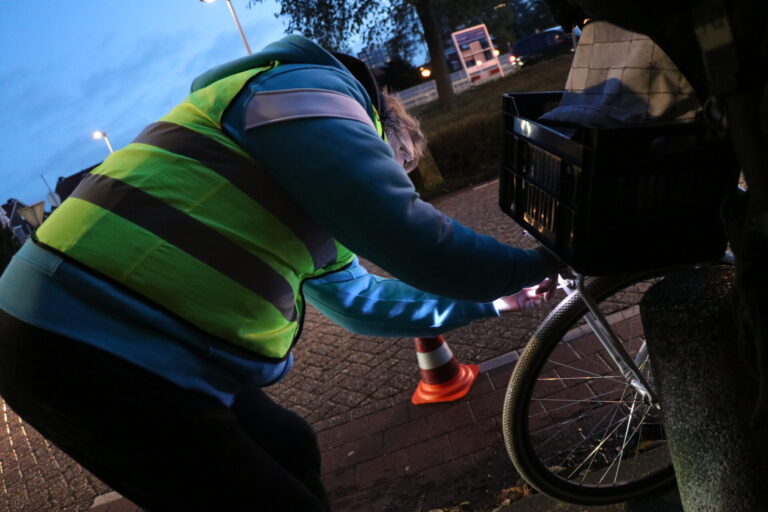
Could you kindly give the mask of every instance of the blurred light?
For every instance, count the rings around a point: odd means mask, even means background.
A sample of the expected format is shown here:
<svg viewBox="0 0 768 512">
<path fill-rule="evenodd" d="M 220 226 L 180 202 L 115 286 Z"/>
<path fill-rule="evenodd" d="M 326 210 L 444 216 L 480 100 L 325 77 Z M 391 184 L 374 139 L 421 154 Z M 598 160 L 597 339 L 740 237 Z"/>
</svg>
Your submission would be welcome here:
<svg viewBox="0 0 768 512">
<path fill-rule="evenodd" d="M 93 132 L 93 138 L 96 139 L 103 139 L 110 153 L 114 152 L 113 148 L 106 133 L 107 132 L 100 131 L 98 130 Z"/>
<path fill-rule="evenodd" d="M 530 122 L 526 120 L 522 119 L 520 119 L 520 125 L 521 131 L 524 136 L 530 137 L 530 136 L 532 132 L 532 126 Z"/>
<path fill-rule="evenodd" d="M 421 67 L 420 69 L 420 73 L 423 78 L 429 78 L 431 75 L 431 70 L 428 68 Z"/>
<path fill-rule="evenodd" d="M 476 60 L 475 65 L 478 66 L 483 64 L 484 62 L 481 60 Z"/>
<path fill-rule="evenodd" d="M 497 57 L 500 55 L 500 51 L 498 49 L 494 49 L 493 51 L 493 55 Z"/>
</svg>

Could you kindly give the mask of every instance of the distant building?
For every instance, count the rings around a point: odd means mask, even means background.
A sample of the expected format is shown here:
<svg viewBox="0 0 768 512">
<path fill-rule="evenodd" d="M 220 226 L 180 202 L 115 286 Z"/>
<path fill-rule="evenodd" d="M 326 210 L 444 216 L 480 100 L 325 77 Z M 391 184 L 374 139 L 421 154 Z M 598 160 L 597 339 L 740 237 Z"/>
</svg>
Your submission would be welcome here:
<svg viewBox="0 0 768 512">
<path fill-rule="evenodd" d="M 0 205 L 0 228 L 6 227 L 10 229 L 16 238 L 21 242 L 25 241 L 35 230 L 35 226 L 47 217 L 48 213 L 44 211 L 45 203 L 41 201 L 33 205 L 28 205 L 14 198 L 9 198 L 5 204 Z M 55 187 L 55 194 L 61 202 L 71 195 L 84 176 L 97 166 L 95 165 L 66 177 L 59 177 Z M 53 211 L 57 203 L 52 199 L 52 194 L 48 194 L 48 201 L 54 203 L 49 205 Z M 30 218 L 32 223 L 25 219 L 22 213 Z"/>
<path fill-rule="evenodd" d="M 10 229 L 11 227 L 11 222 L 4 208 L 0 207 L 0 229 Z"/>
<path fill-rule="evenodd" d="M 449 71 L 451 73 L 458 71 L 463 69 L 458 53 L 456 51 L 455 47 L 450 39 L 449 39 L 444 42 L 444 52 Z"/>
<path fill-rule="evenodd" d="M 14 198 L 6 200 L 6 203 L 0 206 L 3 211 L 4 215 L 9 221 L 10 228 L 16 238 L 21 242 L 25 241 L 34 230 L 34 227 L 19 214 L 19 210 L 29 206 Z"/>
<path fill-rule="evenodd" d="M 96 164 L 67 177 L 59 177 L 55 186 L 55 191 L 62 202 L 68 197 L 69 197 L 74 190 L 86 174 L 87 174 L 100 164 Z"/>
</svg>

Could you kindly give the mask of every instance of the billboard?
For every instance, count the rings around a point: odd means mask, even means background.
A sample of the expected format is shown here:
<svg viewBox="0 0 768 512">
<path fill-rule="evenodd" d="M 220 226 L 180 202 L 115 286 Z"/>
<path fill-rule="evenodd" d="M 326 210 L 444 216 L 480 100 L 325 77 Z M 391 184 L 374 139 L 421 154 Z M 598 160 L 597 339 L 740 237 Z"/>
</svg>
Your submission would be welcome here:
<svg viewBox="0 0 768 512">
<path fill-rule="evenodd" d="M 503 72 L 490 36 L 485 25 L 482 24 L 460 30 L 452 33 L 452 39 L 458 56 L 464 70 L 472 83 L 490 78 L 496 75 L 503 76 Z"/>
</svg>

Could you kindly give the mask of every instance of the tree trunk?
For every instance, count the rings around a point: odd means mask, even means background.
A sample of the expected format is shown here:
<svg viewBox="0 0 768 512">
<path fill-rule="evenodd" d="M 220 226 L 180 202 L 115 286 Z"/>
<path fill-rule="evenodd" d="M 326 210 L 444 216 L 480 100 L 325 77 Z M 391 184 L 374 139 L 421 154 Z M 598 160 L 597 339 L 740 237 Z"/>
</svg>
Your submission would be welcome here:
<svg viewBox="0 0 768 512">
<path fill-rule="evenodd" d="M 459 105 L 453 89 L 444 53 L 444 48 L 442 36 L 439 25 L 435 17 L 431 0 L 413 0 L 412 3 L 415 8 L 423 29 L 426 43 L 429 51 L 432 71 L 437 88 L 441 109 L 445 112 L 453 110 Z"/>
</svg>

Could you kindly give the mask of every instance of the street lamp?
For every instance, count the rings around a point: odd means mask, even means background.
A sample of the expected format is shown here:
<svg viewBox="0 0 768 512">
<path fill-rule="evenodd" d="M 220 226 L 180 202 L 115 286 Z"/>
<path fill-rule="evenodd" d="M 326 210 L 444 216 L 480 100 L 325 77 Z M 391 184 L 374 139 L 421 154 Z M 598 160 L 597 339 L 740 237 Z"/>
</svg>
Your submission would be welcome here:
<svg viewBox="0 0 768 512">
<path fill-rule="evenodd" d="M 238 18 L 232 5 L 231 0 L 226 0 L 227 5 L 242 39 L 246 49 L 247 54 L 251 55 L 252 52 Z M 206 3 L 212 3 L 216 0 L 200 0 L 201 2 Z"/>
<path fill-rule="evenodd" d="M 93 131 L 93 138 L 96 139 L 104 139 L 110 153 L 113 153 L 114 151 L 111 145 L 108 137 L 106 133 L 102 131 Z"/>
</svg>

